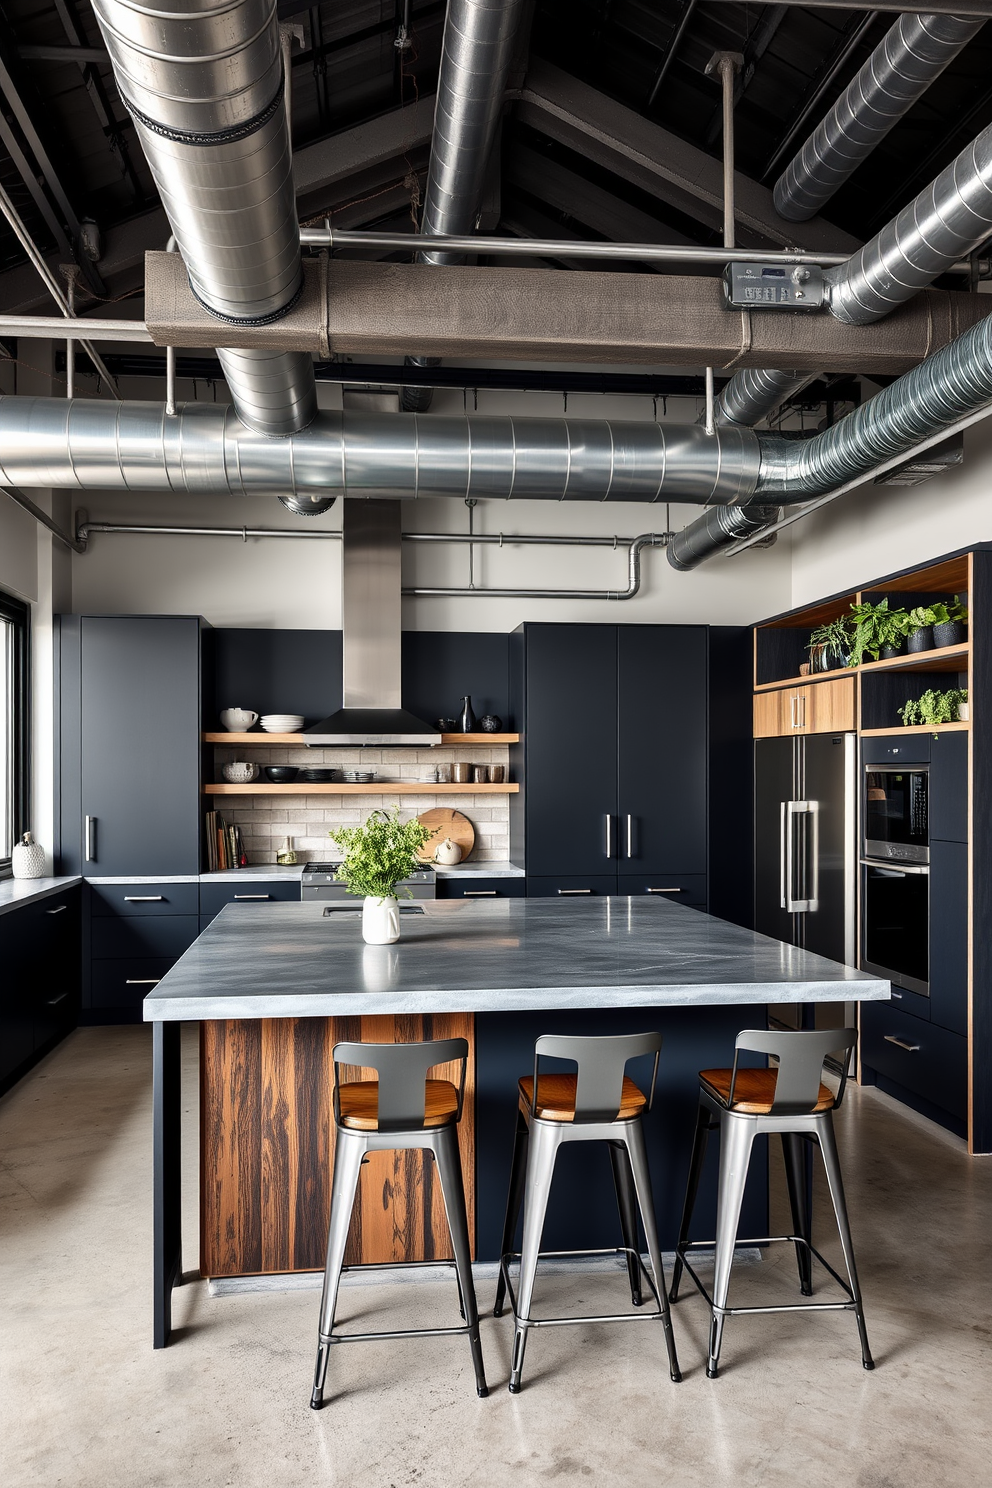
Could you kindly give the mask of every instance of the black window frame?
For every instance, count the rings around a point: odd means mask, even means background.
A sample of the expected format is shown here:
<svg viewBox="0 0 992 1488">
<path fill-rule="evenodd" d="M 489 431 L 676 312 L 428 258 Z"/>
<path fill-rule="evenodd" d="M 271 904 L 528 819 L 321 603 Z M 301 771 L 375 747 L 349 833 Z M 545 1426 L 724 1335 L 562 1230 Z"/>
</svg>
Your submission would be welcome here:
<svg viewBox="0 0 992 1488">
<path fill-rule="evenodd" d="M 12 690 L 13 722 L 13 823 L 12 840 L 15 844 L 29 827 L 30 814 L 30 608 L 26 603 L 0 590 L 0 617 L 12 623 L 14 633 Z M 11 877 L 11 857 L 0 857 L 0 880 Z"/>
</svg>

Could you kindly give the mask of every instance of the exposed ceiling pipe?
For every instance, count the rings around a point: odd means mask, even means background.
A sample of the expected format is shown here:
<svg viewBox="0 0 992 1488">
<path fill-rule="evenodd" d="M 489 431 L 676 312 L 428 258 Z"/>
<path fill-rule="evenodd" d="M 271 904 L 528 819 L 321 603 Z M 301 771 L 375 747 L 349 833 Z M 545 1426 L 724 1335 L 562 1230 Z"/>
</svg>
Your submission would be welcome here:
<svg viewBox="0 0 992 1488">
<path fill-rule="evenodd" d="M 486 173 L 497 132 L 515 38 L 525 0 L 449 0 L 445 23 L 429 166 L 422 221 L 422 235 L 469 234 L 474 229 L 484 190 Z M 425 411 L 432 404 L 433 388 L 413 385 L 401 391 L 401 408 L 409 412 Z M 432 265 L 461 263 L 462 254 L 428 250 L 418 253 L 418 262 Z M 436 366 L 438 358 L 410 357 L 412 366 Z"/>
<path fill-rule="evenodd" d="M 992 406 L 992 316 L 932 356 L 829 429 L 806 440 L 788 440 L 772 435 L 761 436 L 761 467 L 753 498 L 740 503 L 736 512 L 720 520 L 711 512 L 689 524 L 672 542 L 668 550 L 669 561 L 680 570 L 692 568 L 743 539 L 781 526 L 778 512 L 768 516 L 768 503 L 789 504 L 826 496 L 839 487 L 849 487 L 928 442 L 933 443 L 966 420 Z M 756 502 L 759 520 L 747 531 L 746 525 L 755 511 L 749 500 Z"/>
<path fill-rule="evenodd" d="M 302 290 L 301 258 L 286 115 L 280 38 L 275 0 L 197 0 L 197 4 L 141 4 L 136 0 L 93 0 L 93 7 L 112 62 L 116 83 L 132 118 L 198 300 L 221 323 L 240 326 L 265 325 L 282 318 Z M 307 426 L 317 409 L 311 357 L 299 352 L 220 348 L 218 352 L 238 415 L 247 427 L 267 435 L 287 435 Z"/>
<path fill-rule="evenodd" d="M 752 427 L 771 414 L 787 399 L 794 396 L 816 379 L 817 372 L 797 373 L 779 370 L 747 368 L 735 373 L 723 389 L 717 402 L 716 421 L 718 425 L 741 425 Z"/>
<path fill-rule="evenodd" d="M 873 52 L 852 82 L 775 183 L 773 194 L 776 211 L 789 221 L 805 222 L 820 212 L 845 182 L 984 25 L 984 18 L 907 14 L 900 17 Z"/>
</svg>

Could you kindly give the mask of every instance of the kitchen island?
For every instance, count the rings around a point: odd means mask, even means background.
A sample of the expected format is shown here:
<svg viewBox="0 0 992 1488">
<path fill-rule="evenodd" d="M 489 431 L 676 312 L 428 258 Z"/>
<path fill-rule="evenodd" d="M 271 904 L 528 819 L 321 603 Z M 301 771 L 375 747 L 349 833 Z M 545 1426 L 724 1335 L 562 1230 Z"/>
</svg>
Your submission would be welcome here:
<svg viewBox="0 0 992 1488">
<path fill-rule="evenodd" d="M 700 1064 L 730 1061 L 736 1030 L 764 1023 L 766 1003 L 879 1000 L 889 996 L 889 983 L 666 900 L 617 897 L 587 901 L 539 899 L 421 901 L 402 915 L 402 940 L 394 946 L 365 946 L 359 912 L 317 903 L 227 906 L 144 1001 L 144 1019 L 154 1025 L 155 1261 L 155 1346 L 168 1343 L 172 1287 L 181 1274 L 179 1144 L 179 1025 L 198 1021 L 201 1029 L 201 1271 L 210 1276 L 321 1268 L 326 1235 L 334 1132 L 330 1116 L 331 1048 L 341 1039 L 383 1041 L 464 1035 L 474 1052 L 461 1136 L 471 1219 L 478 1199 L 477 1255 L 495 1260 L 513 1128 L 517 1077 L 531 1068 L 534 1036 L 544 1031 L 612 1032 L 657 1025 L 666 1039 L 650 1143 L 663 1236 L 670 1231 Z M 377 1154 L 382 1166 L 365 1168 L 349 1253 L 352 1261 L 434 1259 L 446 1255 L 441 1203 L 419 1154 Z M 571 1246 L 588 1245 L 607 1209 L 586 1180 L 577 1206 L 564 1174 L 565 1207 L 549 1214 L 549 1234 L 568 1229 Z"/>
</svg>

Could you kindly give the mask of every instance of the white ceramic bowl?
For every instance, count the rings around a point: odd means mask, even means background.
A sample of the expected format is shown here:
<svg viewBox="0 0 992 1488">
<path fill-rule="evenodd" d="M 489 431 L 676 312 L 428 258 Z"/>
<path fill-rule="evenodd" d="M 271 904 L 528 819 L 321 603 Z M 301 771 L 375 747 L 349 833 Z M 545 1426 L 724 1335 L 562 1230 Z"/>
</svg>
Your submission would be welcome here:
<svg viewBox="0 0 992 1488">
<path fill-rule="evenodd" d="M 258 716 L 253 711 L 239 708 L 221 710 L 220 719 L 225 729 L 232 732 L 241 732 L 248 731 L 258 721 Z"/>
<path fill-rule="evenodd" d="M 257 778 L 259 771 L 257 764 L 239 761 L 235 761 L 224 765 L 222 769 L 222 774 L 226 782 L 233 784 L 249 784 Z"/>
<path fill-rule="evenodd" d="M 263 730 L 269 732 L 291 733 L 301 731 L 305 718 L 301 715 L 264 715 L 260 721 Z"/>
</svg>

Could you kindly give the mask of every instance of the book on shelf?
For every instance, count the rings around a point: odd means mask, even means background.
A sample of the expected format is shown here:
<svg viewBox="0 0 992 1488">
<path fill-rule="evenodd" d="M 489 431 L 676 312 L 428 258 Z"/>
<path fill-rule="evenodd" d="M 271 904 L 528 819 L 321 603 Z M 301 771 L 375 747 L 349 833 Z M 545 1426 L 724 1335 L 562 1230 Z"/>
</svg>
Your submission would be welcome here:
<svg viewBox="0 0 992 1488">
<path fill-rule="evenodd" d="M 248 866 L 248 860 L 243 835 L 239 826 L 227 823 L 217 811 L 208 811 L 205 816 L 206 854 L 208 872 L 223 871 Z"/>
</svg>

